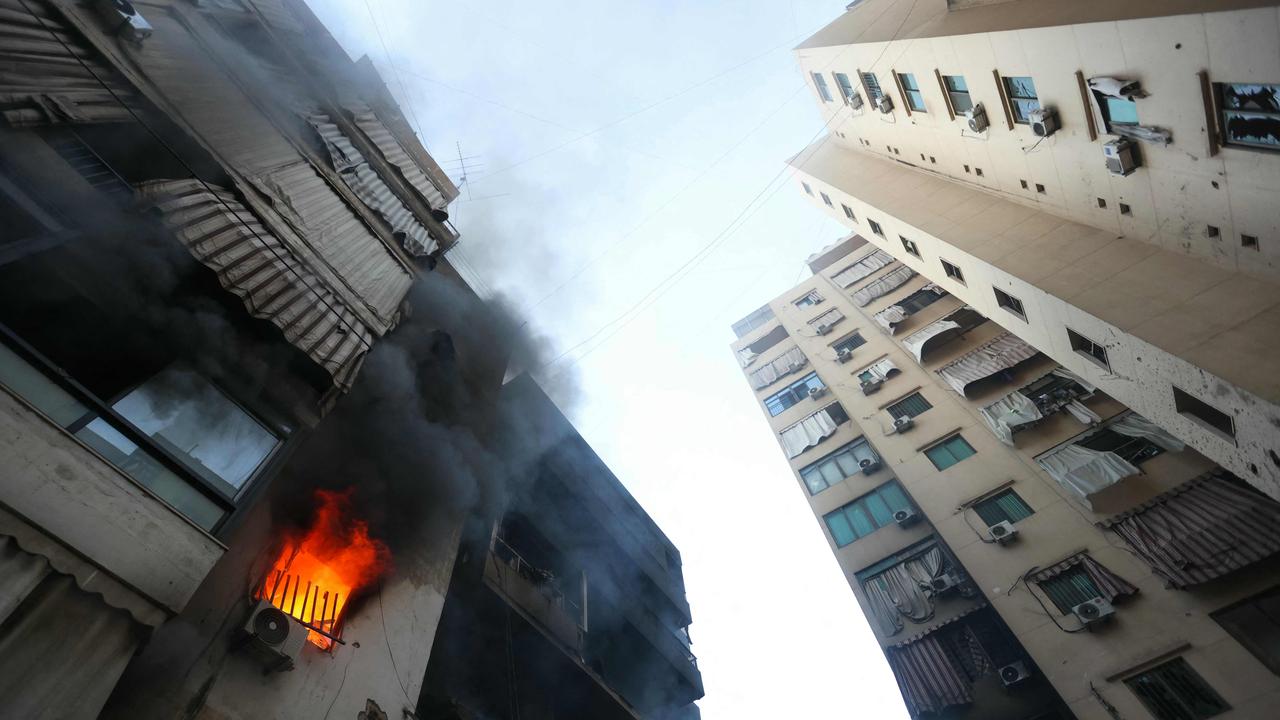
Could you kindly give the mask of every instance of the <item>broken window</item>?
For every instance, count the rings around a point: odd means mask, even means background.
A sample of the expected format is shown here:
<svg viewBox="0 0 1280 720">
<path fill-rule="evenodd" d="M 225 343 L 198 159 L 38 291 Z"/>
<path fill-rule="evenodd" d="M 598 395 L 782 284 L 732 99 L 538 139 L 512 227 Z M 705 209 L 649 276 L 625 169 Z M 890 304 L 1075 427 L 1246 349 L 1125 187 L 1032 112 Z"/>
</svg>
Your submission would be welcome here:
<svg viewBox="0 0 1280 720">
<path fill-rule="evenodd" d="M 1216 85 L 1221 113 L 1222 132 L 1224 144 L 1275 149 L 1280 148 L 1280 84 L 1220 83 Z"/>
</svg>

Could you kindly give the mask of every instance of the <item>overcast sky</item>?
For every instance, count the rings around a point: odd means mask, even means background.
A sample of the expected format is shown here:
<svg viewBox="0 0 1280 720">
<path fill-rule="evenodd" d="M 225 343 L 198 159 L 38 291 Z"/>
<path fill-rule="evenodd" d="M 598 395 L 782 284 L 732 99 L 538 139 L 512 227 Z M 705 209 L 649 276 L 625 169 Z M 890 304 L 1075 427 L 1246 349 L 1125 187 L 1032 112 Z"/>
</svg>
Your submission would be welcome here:
<svg viewBox="0 0 1280 720">
<path fill-rule="evenodd" d="M 781 169 L 822 127 L 790 49 L 844 9 L 842 0 L 564 1 L 536 3 L 412 0 L 307 0 L 353 56 L 370 55 L 435 158 L 460 182 L 459 147 L 469 169 L 462 198 L 450 208 L 463 242 L 451 256 L 483 294 L 501 292 L 564 359 L 540 374 L 576 379 L 576 399 L 555 393 L 579 430 L 681 550 L 694 621 L 691 631 L 708 695 L 699 704 L 707 720 L 758 718 L 907 718 L 895 682 L 758 405 L 728 349 L 731 323 L 801 280 L 805 256 L 840 237 L 841 228 L 810 207 Z"/>
</svg>

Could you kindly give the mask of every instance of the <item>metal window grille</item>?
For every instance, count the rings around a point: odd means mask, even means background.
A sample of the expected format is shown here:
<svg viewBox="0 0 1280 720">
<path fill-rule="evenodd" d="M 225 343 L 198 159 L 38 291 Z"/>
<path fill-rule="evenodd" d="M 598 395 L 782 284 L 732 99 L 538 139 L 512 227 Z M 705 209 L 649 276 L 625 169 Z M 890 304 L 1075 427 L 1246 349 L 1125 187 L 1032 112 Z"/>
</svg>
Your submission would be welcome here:
<svg viewBox="0 0 1280 720">
<path fill-rule="evenodd" d="M 1075 606 L 1095 598 L 1103 596 L 1092 580 L 1083 566 L 1077 565 L 1053 577 L 1037 583 L 1062 614 L 1070 613 Z"/>
<path fill-rule="evenodd" d="M 1231 708 L 1183 658 L 1179 657 L 1125 680 L 1125 684 L 1130 688 L 1157 720 L 1199 720 L 1219 715 Z"/>
<path fill-rule="evenodd" d="M 1013 490 L 1009 489 L 975 504 L 973 508 L 978 515 L 989 527 L 1005 521 L 1015 523 L 1035 513 Z"/>
<path fill-rule="evenodd" d="M 886 410 L 892 418 L 907 417 L 914 417 L 932 408 L 932 405 L 919 393 L 915 393 L 889 406 Z"/>
</svg>

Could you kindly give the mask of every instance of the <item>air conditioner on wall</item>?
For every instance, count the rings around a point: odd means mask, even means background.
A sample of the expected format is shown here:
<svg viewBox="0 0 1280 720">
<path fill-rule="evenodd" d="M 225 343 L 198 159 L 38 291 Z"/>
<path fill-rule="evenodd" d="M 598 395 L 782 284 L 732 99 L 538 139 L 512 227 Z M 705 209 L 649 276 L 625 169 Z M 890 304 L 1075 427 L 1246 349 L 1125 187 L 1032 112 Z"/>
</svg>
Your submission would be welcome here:
<svg viewBox="0 0 1280 720">
<path fill-rule="evenodd" d="M 855 91 L 845 98 L 845 103 L 852 109 L 857 110 L 863 108 L 864 102 L 862 96 Z"/>
<path fill-rule="evenodd" d="M 950 574 L 944 574 L 930 580 L 930 586 L 935 595 L 943 594 L 959 588 L 960 580 L 957 576 Z"/>
<path fill-rule="evenodd" d="M 979 133 L 985 131 L 989 125 L 985 109 L 980 102 L 971 109 L 965 112 L 964 114 L 968 127 L 972 132 Z"/>
<path fill-rule="evenodd" d="M 1020 684 L 1031 678 L 1031 673 L 1025 662 L 1021 661 L 1017 661 L 1008 665 L 1001 667 L 998 671 L 1001 680 L 1005 687 L 1012 687 Z"/>
<path fill-rule="evenodd" d="M 1126 138 L 1120 138 L 1103 144 L 1104 156 L 1107 169 L 1112 175 L 1125 176 L 1131 174 L 1142 164 L 1134 143 Z"/>
<path fill-rule="evenodd" d="M 243 628 L 249 639 L 248 646 L 267 661 L 269 670 L 291 670 L 305 644 L 308 630 L 284 612 L 272 605 L 266 600 L 258 600 L 253 606 L 248 619 Z"/>
<path fill-rule="evenodd" d="M 840 349 L 837 353 L 836 358 L 839 363 L 845 363 L 851 360 L 852 356 L 852 351 L 846 348 L 844 349 Z"/>
<path fill-rule="evenodd" d="M 894 512 L 894 521 L 901 527 L 908 527 L 915 524 L 919 519 L 919 515 L 914 510 L 906 509 L 901 509 Z"/>
<path fill-rule="evenodd" d="M 818 324 L 815 328 L 818 335 L 826 335 L 830 333 L 832 329 L 831 325 L 823 324 Z"/>
<path fill-rule="evenodd" d="M 893 108 L 893 101 L 888 95 L 881 95 L 875 99 L 874 103 L 876 108 L 883 114 L 888 114 L 892 112 Z"/>
<path fill-rule="evenodd" d="M 137 11 L 129 0 L 95 0 L 94 5 L 100 17 L 104 19 L 107 24 L 109 32 L 120 35 L 134 42 L 140 42 L 152 34 L 153 28 Z"/>
<path fill-rule="evenodd" d="M 895 433 L 901 433 L 911 429 L 914 425 L 914 421 L 911 417 L 903 416 L 895 419 L 893 423 L 893 429 Z"/>
<path fill-rule="evenodd" d="M 993 541 L 1001 545 L 1005 545 L 1012 542 L 1016 539 L 1018 532 L 1014 526 L 1009 521 L 1002 521 L 993 525 L 988 528 L 988 534 Z"/>
<path fill-rule="evenodd" d="M 809 398 L 813 399 L 817 399 L 825 395 L 828 390 L 824 387 L 810 387 L 808 390 L 808 394 Z"/>
<path fill-rule="evenodd" d="M 1072 612 L 1075 616 L 1085 627 L 1094 628 L 1111 620 L 1115 614 L 1115 610 L 1111 603 L 1104 598 L 1098 597 L 1072 607 Z"/>
<path fill-rule="evenodd" d="M 861 384 L 861 389 L 864 395 L 870 395 L 880 390 L 883 383 L 883 379 L 875 379 L 873 380 L 863 381 Z"/>
<path fill-rule="evenodd" d="M 1048 107 L 1043 107 L 1030 112 L 1028 117 L 1033 133 L 1040 137 L 1047 137 L 1055 133 L 1060 127 L 1057 113 L 1055 109 Z"/>
<path fill-rule="evenodd" d="M 869 458 L 864 458 L 859 463 L 861 471 L 864 475 L 871 475 L 881 469 L 881 464 L 878 460 L 874 460 Z"/>
</svg>

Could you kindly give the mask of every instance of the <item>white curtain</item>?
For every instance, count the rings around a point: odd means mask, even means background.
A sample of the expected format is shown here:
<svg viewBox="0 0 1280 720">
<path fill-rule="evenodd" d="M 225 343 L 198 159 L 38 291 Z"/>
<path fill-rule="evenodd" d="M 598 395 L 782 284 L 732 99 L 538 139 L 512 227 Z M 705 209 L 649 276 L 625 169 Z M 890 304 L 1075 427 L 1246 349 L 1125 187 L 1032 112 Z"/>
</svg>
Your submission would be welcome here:
<svg viewBox="0 0 1280 720">
<path fill-rule="evenodd" d="M 909 316 L 902 307 L 897 305 L 892 305 L 875 314 L 873 319 L 886 330 L 892 332 L 896 324 L 901 322 Z"/>
<path fill-rule="evenodd" d="M 943 319 L 933 323 L 905 338 L 903 342 L 904 347 L 912 353 L 918 361 L 922 361 L 924 347 L 929 340 L 947 331 L 960 328 L 959 324 L 950 320 Z"/>
<path fill-rule="evenodd" d="M 868 276 L 876 270 L 885 267 L 894 262 L 894 258 L 883 250 L 877 250 L 832 276 L 832 280 L 843 288 L 847 288 L 858 281 Z"/>
<path fill-rule="evenodd" d="M 742 368 L 746 368 L 752 364 L 759 355 L 747 347 L 737 351 L 736 355 L 739 363 Z"/>
<path fill-rule="evenodd" d="M 1136 413 L 1130 414 L 1113 423 L 1109 427 L 1116 432 L 1127 436 L 1145 438 L 1168 452 L 1181 452 L 1185 447 L 1184 443 L 1148 419 Z"/>
<path fill-rule="evenodd" d="M 891 359 L 885 358 L 859 372 L 859 376 L 870 374 L 874 380 L 884 380 L 888 378 L 890 372 L 899 370 Z"/>
<path fill-rule="evenodd" d="M 749 375 L 749 379 L 753 388 L 758 390 L 768 386 L 783 376 L 797 371 L 807 365 L 807 358 L 798 347 L 794 347 L 779 357 Z"/>
<path fill-rule="evenodd" d="M 841 320 L 845 317 L 841 311 L 836 308 L 832 308 L 821 315 L 809 321 L 809 325 L 815 327 L 819 325 L 833 325 Z"/>
<path fill-rule="evenodd" d="M 1079 384 L 1088 392 L 1094 392 L 1097 387 L 1063 367 L 1059 367 L 1050 372 L 1053 375 L 1069 379 Z"/>
<path fill-rule="evenodd" d="M 925 622 L 933 617 L 934 609 L 931 587 L 932 580 L 942 575 L 945 568 L 944 557 L 940 548 L 935 546 L 922 554 L 904 561 L 864 582 L 864 588 L 871 603 L 873 614 L 887 637 L 902 631 L 904 616 L 915 623 Z"/>
<path fill-rule="evenodd" d="M 1027 397 L 1019 391 L 1014 391 L 991 404 L 981 409 L 981 414 L 995 435 L 1005 444 L 1014 445 L 1013 436 L 1013 427 L 1033 422 L 1043 417 L 1039 408 Z"/>
<path fill-rule="evenodd" d="M 1135 80 L 1123 79 L 1105 76 L 1094 76 L 1087 81 L 1091 89 L 1104 95 L 1126 100 L 1131 100 L 1146 97 L 1147 93 L 1141 89 L 1140 82 Z"/>
<path fill-rule="evenodd" d="M 957 393 L 964 395 L 967 385 L 1014 366 L 1038 354 L 1038 350 L 1011 333 L 1004 333 L 963 355 L 937 371 Z"/>
<path fill-rule="evenodd" d="M 1114 453 L 1094 450 L 1074 444 L 1069 444 L 1038 458 L 1039 464 L 1063 487 L 1083 498 L 1112 485 L 1124 478 L 1140 472 L 1138 468 Z"/>
<path fill-rule="evenodd" d="M 781 441 L 788 458 L 794 458 L 832 434 L 836 431 L 837 425 L 831 417 L 827 409 L 823 409 L 780 433 Z"/>
<path fill-rule="evenodd" d="M 1090 409 L 1077 400 L 1073 399 L 1063 407 L 1073 418 L 1085 425 L 1093 425 L 1101 422 L 1101 417 Z"/>
<path fill-rule="evenodd" d="M 860 307 L 864 307 L 874 300 L 885 295 L 904 284 L 917 274 L 914 270 L 907 266 L 902 266 L 887 273 L 863 287 L 852 295 L 853 301 Z"/>
</svg>

